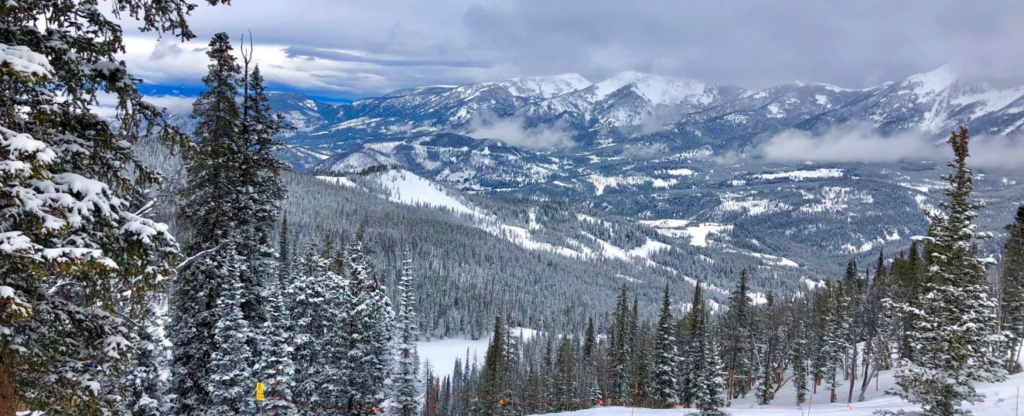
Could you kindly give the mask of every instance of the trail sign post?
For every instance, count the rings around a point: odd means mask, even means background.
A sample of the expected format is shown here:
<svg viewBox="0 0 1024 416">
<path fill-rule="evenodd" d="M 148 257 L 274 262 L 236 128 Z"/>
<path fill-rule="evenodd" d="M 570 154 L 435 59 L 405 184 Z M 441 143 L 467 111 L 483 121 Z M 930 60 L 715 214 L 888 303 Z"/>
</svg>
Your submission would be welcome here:
<svg viewBox="0 0 1024 416">
<path fill-rule="evenodd" d="M 259 410 L 259 414 L 262 415 L 263 411 L 262 403 L 265 398 L 264 392 L 265 388 L 263 383 L 257 381 L 255 392 L 255 398 L 258 403 Z"/>
</svg>

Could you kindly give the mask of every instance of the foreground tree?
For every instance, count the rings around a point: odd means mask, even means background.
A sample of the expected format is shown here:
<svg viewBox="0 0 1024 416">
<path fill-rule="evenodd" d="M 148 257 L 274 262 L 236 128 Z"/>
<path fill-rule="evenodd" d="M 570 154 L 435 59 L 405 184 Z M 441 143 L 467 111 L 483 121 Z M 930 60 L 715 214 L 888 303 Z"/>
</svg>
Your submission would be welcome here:
<svg viewBox="0 0 1024 416">
<path fill-rule="evenodd" d="M 177 248 L 165 225 L 147 219 L 148 205 L 143 190 L 156 182 L 158 175 L 137 162 L 130 145 L 145 136 L 158 136 L 166 142 L 182 143 L 182 135 L 164 124 L 161 110 L 144 102 L 137 89 L 138 79 L 131 76 L 117 55 L 124 52 L 123 31 L 112 16 L 138 19 L 143 31 L 169 32 L 185 40 L 195 37 L 184 19 L 196 6 L 182 1 L 111 0 L 104 11 L 94 2 L 54 2 L 46 0 L 26 0 L 0 5 L 0 190 L 0 304 L 0 416 L 13 416 L 17 402 L 50 415 L 117 413 L 121 405 L 118 396 L 104 393 L 118 387 L 133 352 L 133 324 L 148 321 L 150 295 L 170 277 Z M 102 93 L 110 94 L 117 103 L 113 126 L 90 110 Z"/>
<path fill-rule="evenodd" d="M 993 382 L 1005 379 L 1005 371 L 993 348 L 1002 338 L 997 331 L 994 301 L 990 298 L 987 277 L 973 241 L 980 236 L 973 223 L 982 204 L 971 199 L 973 176 L 967 165 L 969 136 L 967 128 L 962 126 L 948 139 L 955 156 L 948 165 L 953 171 L 943 178 L 951 186 L 943 191 L 948 200 L 941 204 L 947 215 L 931 213 L 932 228 L 927 238 L 929 257 L 928 277 L 919 309 L 902 305 L 901 312 L 912 316 L 913 324 L 909 336 L 914 353 L 911 359 L 901 360 L 895 376 L 899 387 L 894 393 L 911 402 L 921 404 L 926 415 L 945 416 L 970 414 L 960 406 L 963 401 L 975 402 L 984 397 L 975 390 L 974 382 Z"/>
<path fill-rule="evenodd" d="M 675 334 L 675 324 L 671 312 L 671 300 L 669 294 L 668 285 L 666 285 L 656 330 L 656 338 L 654 348 L 654 400 L 662 406 L 671 406 L 679 403 L 678 369 L 682 362 L 676 343 Z"/>
</svg>

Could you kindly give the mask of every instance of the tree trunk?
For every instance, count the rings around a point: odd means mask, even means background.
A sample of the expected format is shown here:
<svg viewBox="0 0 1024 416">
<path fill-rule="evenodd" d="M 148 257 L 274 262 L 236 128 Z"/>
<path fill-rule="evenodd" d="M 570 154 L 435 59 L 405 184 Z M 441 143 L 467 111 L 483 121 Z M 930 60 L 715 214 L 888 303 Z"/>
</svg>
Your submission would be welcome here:
<svg viewBox="0 0 1024 416">
<path fill-rule="evenodd" d="M 17 398 L 16 396 L 12 363 L 7 354 L 0 354 L 0 416 L 15 416 Z"/>
</svg>

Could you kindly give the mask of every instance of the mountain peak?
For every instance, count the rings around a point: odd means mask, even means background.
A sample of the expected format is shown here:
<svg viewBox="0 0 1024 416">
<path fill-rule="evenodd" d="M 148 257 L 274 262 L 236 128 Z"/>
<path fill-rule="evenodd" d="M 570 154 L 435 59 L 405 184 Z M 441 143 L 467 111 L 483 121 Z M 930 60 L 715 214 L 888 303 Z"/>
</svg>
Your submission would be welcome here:
<svg viewBox="0 0 1024 416">
<path fill-rule="evenodd" d="M 916 92 L 921 95 L 939 93 L 948 89 L 954 85 L 958 80 L 958 76 L 953 70 L 950 65 L 943 65 L 938 68 L 928 72 L 913 75 L 909 77 L 904 81 L 904 86 L 913 87 Z"/>
<path fill-rule="evenodd" d="M 632 71 L 625 71 L 595 85 L 597 98 L 600 99 L 626 86 L 632 86 L 638 94 L 643 96 L 655 105 L 674 105 L 689 99 L 693 99 L 703 94 L 706 88 L 705 84 L 691 79 L 667 77 Z"/>
<path fill-rule="evenodd" d="M 513 95 L 525 97 L 537 97 L 545 99 L 585 88 L 591 84 L 587 79 L 577 73 L 567 73 L 558 75 L 513 78 L 495 83 L 506 87 Z"/>
</svg>

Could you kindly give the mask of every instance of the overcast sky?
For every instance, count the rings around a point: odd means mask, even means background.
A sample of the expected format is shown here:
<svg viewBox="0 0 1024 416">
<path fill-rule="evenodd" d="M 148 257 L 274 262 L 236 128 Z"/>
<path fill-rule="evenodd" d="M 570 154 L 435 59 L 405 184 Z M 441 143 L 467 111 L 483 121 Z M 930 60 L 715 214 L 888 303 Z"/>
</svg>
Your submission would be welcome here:
<svg viewBox="0 0 1024 416">
<path fill-rule="evenodd" d="M 486 0 L 233 0 L 231 6 L 199 7 L 190 21 L 199 38 L 185 44 L 168 37 L 159 42 L 152 34 L 129 33 L 127 58 L 131 70 L 151 84 L 197 86 L 207 63 L 203 48 L 215 32 L 226 31 L 234 38 L 250 29 L 256 40 L 256 57 L 273 89 L 299 91 L 324 97 L 353 98 L 379 95 L 399 88 L 438 84 L 458 84 L 515 77 L 578 72 L 594 83 L 626 69 L 757 89 L 796 80 L 826 82 L 846 87 L 867 87 L 950 64 L 964 77 L 1022 81 L 1024 74 L 1024 1 L 756 1 Z"/>
</svg>

